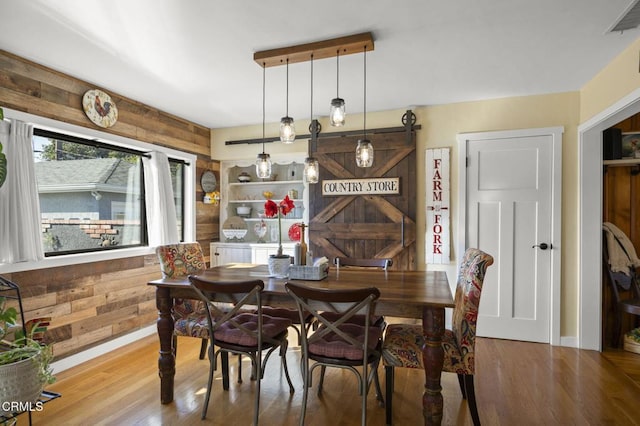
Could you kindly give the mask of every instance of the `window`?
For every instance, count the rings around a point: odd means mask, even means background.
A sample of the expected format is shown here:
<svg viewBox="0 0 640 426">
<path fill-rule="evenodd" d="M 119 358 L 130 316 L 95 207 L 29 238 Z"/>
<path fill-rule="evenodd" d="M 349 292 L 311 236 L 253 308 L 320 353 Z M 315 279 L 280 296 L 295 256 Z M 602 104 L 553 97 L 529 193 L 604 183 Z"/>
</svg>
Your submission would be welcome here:
<svg viewBox="0 0 640 426">
<path fill-rule="evenodd" d="M 104 186 L 90 188 L 85 184 L 83 188 L 85 203 L 108 200 L 98 209 L 88 208 L 84 205 L 75 204 L 56 209 L 45 208 L 45 197 L 66 197 L 69 193 L 79 192 L 78 179 L 57 187 L 57 196 L 52 185 L 56 178 L 55 174 L 38 178 L 41 209 L 42 241 L 46 256 L 44 260 L 13 263 L 0 263 L 0 273 L 6 273 L 124 258 L 153 254 L 154 247 L 149 246 L 160 231 L 147 221 L 145 201 L 145 191 L 157 191 L 158 182 L 144 180 L 144 162 L 139 161 L 148 153 L 153 156 L 154 152 L 164 153 L 169 159 L 176 214 L 178 235 L 185 241 L 194 241 L 196 236 L 195 191 L 196 155 L 160 145 L 144 142 L 91 128 L 79 126 L 5 108 L 5 117 L 32 124 L 35 129 L 32 151 L 35 165 L 39 162 L 50 162 L 49 167 L 57 166 L 68 167 L 65 163 L 77 161 L 80 157 L 52 160 L 58 157 L 49 152 L 54 147 L 44 148 L 53 143 L 70 142 L 88 147 L 101 155 L 93 155 L 94 159 L 105 159 L 104 149 L 109 152 L 106 158 L 134 156 L 138 161 L 131 168 L 139 166 L 139 173 L 131 174 L 137 189 L 121 189 L 129 194 L 131 198 L 110 198 L 115 188 Z M 52 219 L 62 218 L 62 213 L 68 213 L 63 217 L 97 221 L 101 220 L 126 222 L 127 228 L 116 237 L 124 240 L 108 238 L 114 234 L 101 233 L 99 246 L 97 237 L 87 246 L 71 245 L 66 242 L 67 234 L 63 233 L 57 234 L 45 232 Z M 134 215 L 139 224 L 129 222 Z"/>
<path fill-rule="evenodd" d="M 36 129 L 34 135 L 35 170 L 37 179 L 42 223 L 42 239 L 46 256 L 146 245 L 146 234 L 144 200 L 144 186 L 141 158 L 145 153 L 73 136 Z"/>
</svg>

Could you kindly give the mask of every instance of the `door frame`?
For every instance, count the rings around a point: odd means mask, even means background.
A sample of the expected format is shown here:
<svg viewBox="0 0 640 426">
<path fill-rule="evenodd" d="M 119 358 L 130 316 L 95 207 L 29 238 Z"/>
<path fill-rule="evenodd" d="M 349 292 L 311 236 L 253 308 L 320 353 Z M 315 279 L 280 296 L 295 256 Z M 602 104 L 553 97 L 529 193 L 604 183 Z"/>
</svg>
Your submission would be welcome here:
<svg viewBox="0 0 640 426">
<path fill-rule="evenodd" d="M 562 136 L 564 132 L 564 127 L 554 127 L 471 133 L 461 133 L 456 136 L 458 143 L 458 198 L 459 208 L 458 231 L 456 255 L 458 264 L 466 248 L 466 230 L 467 220 L 466 216 L 467 192 L 467 145 L 469 141 L 477 141 L 491 139 L 536 136 L 551 136 L 553 145 L 552 184 L 551 209 L 552 217 L 551 242 L 553 246 L 551 253 L 551 276 L 549 300 L 551 304 L 549 312 L 551 317 L 549 321 L 550 327 L 549 333 L 551 345 L 560 345 L 561 333 L 561 235 L 562 216 L 561 212 L 562 202 L 561 192 L 562 186 Z"/>
<path fill-rule="evenodd" d="M 640 88 L 631 93 L 585 122 L 578 126 L 579 160 L 579 265 L 578 278 L 579 288 L 578 348 L 587 349 L 602 351 L 603 346 L 602 337 L 602 231 L 603 157 L 602 131 L 640 111 Z"/>
</svg>

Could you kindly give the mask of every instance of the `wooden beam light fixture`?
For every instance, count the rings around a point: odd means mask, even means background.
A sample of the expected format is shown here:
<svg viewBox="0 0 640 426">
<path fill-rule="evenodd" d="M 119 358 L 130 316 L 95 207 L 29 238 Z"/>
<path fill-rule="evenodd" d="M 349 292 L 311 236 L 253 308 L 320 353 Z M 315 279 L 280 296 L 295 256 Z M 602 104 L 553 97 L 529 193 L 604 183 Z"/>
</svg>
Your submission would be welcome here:
<svg viewBox="0 0 640 426">
<path fill-rule="evenodd" d="M 373 37 L 371 32 L 367 32 L 354 35 L 347 36 L 321 41 L 298 45 L 255 52 L 253 60 L 261 66 L 270 67 L 284 65 L 288 62 L 291 63 L 305 62 L 310 60 L 311 54 L 315 60 L 336 57 L 338 54 L 342 56 L 350 54 L 362 53 L 366 45 L 366 50 L 373 51 L 374 49 Z"/>
</svg>

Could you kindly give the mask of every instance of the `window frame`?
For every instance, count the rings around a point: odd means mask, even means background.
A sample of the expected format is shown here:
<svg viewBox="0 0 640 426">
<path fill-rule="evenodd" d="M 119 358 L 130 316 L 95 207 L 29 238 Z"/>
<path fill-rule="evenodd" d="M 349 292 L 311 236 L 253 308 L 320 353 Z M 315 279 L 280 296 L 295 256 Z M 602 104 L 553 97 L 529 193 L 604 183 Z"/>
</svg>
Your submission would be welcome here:
<svg viewBox="0 0 640 426">
<path fill-rule="evenodd" d="M 87 127 L 67 123 L 3 107 L 5 118 L 21 120 L 41 129 L 87 140 L 94 139 L 122 149 L 131 149 L 144 152 L 156 151 L 165 153 L 172 160 L 186 163 L 183 169 L 184 186 L 183 201 L 183 222 L 182 239 L 187 242 L 195 241 L 195 229 L 196 213 L 195 209 L 196 155 L 178 150 L 109 133 Z M 146 245 L 137 247 L 53 256 L 49 256 L 40 261 L 22 262 L 14 264 L 0 264 L 0 273 L 7 273 L 56 267 L 84 263 L 112 260 L 152 254 L 156 248 Z M 155 231 L 147 228 L 147 234 Z"/>
</svg>

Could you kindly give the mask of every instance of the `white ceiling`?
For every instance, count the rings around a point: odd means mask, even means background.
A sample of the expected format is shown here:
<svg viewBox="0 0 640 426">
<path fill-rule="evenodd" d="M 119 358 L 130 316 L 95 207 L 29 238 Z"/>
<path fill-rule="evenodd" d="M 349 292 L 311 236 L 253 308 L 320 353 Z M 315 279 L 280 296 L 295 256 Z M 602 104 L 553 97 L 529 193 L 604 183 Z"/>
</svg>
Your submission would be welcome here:
<svg viewBox="0 0 640 426">
<path fill-rule="evenodd" d="M 638 28 L 621 33 L 605 33 L 634 0 L 322 0 L 130 0 L 126 1 L 82 0 L 0 0 L 0 48 L 89 82 L 106 91 L 116 93 L 212 128 L 261 123 L 262 117 L 262 68 L 253 61 L 253 52 L 366 32 L 374 34 L 375 50 L 367 54 L 367 112 L 495 98 L 578 90 L 640 35 Z M 347 113 L 363 111 L 363 54 L 340 57 L 340 96 L 346 99 Z M 310 115 L 310 64 L 306 62 L 289 65 L 289 115 L 307 123 Z M 314 62 L 314 116 L 327 116 L 330 99 L 336 95 L 336 59 L 323 59 Z M 285 114 L 286 67 L 275 67 L 266 69 L 266 121 L 275 122 Z"/>
</svg>

